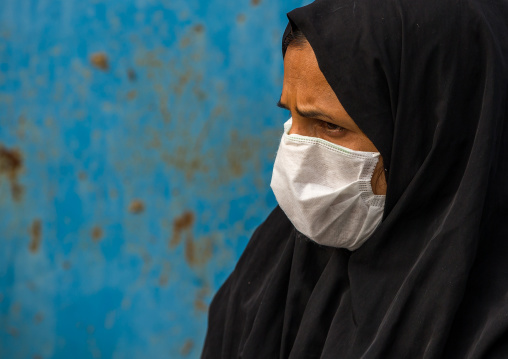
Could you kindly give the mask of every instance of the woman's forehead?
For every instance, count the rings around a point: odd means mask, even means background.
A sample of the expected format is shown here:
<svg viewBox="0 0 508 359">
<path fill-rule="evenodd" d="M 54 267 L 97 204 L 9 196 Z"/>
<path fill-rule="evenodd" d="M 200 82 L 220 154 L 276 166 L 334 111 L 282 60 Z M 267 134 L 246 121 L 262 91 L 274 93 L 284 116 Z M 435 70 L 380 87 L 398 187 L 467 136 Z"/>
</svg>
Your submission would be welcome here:
<svg viewBox="0 0 508 359">
<path fill-rule="evenodd" d="M 304 46 L 290 46 L 287 51 L 284 61 L 284 74 L 282 96 L 282 100 L 286 96 L 297 96 L 307 102 L 338 102 L 335 93 L 320 70 L 314 52 L 308 43 Z"/>
</svg>

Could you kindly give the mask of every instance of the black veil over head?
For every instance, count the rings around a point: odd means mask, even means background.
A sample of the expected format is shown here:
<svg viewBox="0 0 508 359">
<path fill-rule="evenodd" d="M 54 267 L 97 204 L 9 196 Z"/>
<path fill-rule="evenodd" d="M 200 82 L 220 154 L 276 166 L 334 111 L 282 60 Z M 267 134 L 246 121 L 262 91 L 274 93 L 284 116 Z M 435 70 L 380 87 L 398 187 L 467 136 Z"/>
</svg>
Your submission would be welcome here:
<svg viewBox="0 0 508 359">
<path fill-rule="evenodd" d="M 508 0 L 319 0 L 288 13 L 289 24 L 285 37 L 293 25 L 303 32 L 315 52 L 320 69 L 348 113 L 379 150 L 384 160 L 388 183 L 384 220 L 364 245 L 355 251 L 318 246 L 296 231 L 278 207 L 255 233 L 232 275 L 217 294 L 211 306 L 209 328 L 203 357 L 290 358 L 508 358 L 508 124 Z"/>
</svg>

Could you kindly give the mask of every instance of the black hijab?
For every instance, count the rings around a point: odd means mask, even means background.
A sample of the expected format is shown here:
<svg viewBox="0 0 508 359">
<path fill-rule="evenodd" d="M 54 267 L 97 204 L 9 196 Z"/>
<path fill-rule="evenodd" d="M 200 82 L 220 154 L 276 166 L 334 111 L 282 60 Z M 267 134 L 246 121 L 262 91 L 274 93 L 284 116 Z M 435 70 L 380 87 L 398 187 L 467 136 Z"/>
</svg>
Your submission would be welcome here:
<svg viewBox="0 0 508 359">
<path fill-rule="evenodd" d="M 254 234 L 234 271 L 216 295 L 210 307 L 208 332 L 202 358 L 508 358 L 508 127 L 505 123 L 508 119 L 508 0 L 319 0 L 288 13 L 290 24 L 303 32 L 315 52 L 320 68 L 345 109 L 383 155 L 388 184 L 384 220 L 365 244 L 355 251 L 319 246 L 296 231 L 280 208 L 276 208 Z"/>
</svg>

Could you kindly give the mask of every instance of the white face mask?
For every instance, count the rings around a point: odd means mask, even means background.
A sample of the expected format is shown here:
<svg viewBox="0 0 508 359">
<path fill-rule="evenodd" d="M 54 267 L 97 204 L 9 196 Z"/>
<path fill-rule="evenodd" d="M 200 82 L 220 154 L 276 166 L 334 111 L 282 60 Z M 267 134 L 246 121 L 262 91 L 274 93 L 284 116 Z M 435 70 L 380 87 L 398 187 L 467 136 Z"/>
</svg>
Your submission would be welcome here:
<svg viewBox="0 0 508 359">
<path fill-rule="evenodd" d="M 382 220 L 385 196 L 372 194 L 371 179 L 379 157 L 380 153 L 355 151 L 318 138 L 302 136 L 297 134 L 288 134 L 292 124 L 291 118 L 284 125 L 284 131 L 275 161 L 271 184 L 272 189 L 280 206 L 297 230 L 319 244 L 355 250 L 365 242 Z"/>
</svg>

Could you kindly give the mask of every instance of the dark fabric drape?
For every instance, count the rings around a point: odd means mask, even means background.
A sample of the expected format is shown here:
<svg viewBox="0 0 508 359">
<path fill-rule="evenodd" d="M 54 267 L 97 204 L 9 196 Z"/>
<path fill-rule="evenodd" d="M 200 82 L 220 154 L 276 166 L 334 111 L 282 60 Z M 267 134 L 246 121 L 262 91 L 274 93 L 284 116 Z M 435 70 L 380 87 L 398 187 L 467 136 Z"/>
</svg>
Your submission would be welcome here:
<svg viewBox="0 0 508 359">
<path fill-rule="evenodd" d="M 508 0 L 387 0 L 320 0 L 287 14 L 291 23 L 305 34 L 315 53 L 321 70 L 345 109 L 381 152 L 387 172 L 388 188 L 383 222 L 365 244 L 355 252 L 319 246 L 297 232 L 278 207 L 255 232 L 236 268 L 212 301 L 203 358 L 508 358 L 508 127 L 505 123 L 508 119 Z"/>
</svg>

